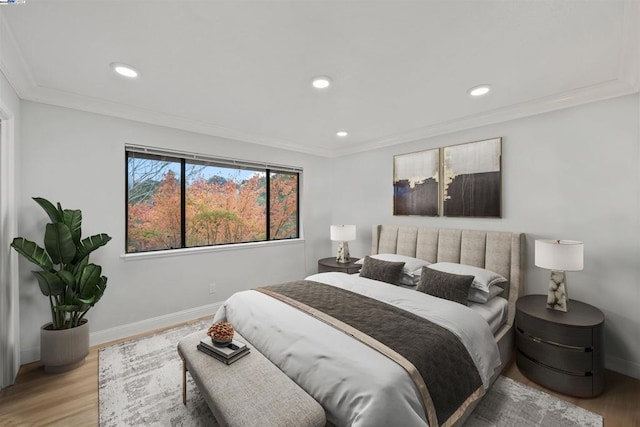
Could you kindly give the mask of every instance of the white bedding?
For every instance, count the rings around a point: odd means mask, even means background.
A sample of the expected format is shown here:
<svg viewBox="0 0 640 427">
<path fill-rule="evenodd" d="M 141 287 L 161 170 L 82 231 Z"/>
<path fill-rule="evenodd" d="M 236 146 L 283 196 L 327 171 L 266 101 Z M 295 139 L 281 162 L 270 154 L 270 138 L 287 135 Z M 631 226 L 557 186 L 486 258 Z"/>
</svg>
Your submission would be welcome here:
<svg viewBox="0 0 640 427">
<path fill-rule="evenodd" d="M 231 296 L 216 314 L 214 322 L 227 320 L 261 352 L 324 406 L 329 422 L 336 425 L 371 426 L 401 425 L 409 427 L 427 425 L 419 393 L 406 371 L 396 363 L 348 335 L 288 305 L 257 291 L 244 291 Z M 392 285 L 341 273 L 321 273 L 306 278 L 356 292 L 392 304 L 430 320 L 450 330 L 460 338 L 477 366 L 485 388 L 489 386 L 490 378 L 500 363 L 499 352 L 490 328 L 481 315 L 462 305 Z"/>
<path fill-rule="evenodd" d="M 469 302 L 469 308 L 481 315 L 486 320 L 490 327 L 493 334 L 497 332 L 502 325 L 506 323 L 508 314 L 508 301 L 504 298 L 496 297 L 485 303 L 481 303 Z"/>
</svg>

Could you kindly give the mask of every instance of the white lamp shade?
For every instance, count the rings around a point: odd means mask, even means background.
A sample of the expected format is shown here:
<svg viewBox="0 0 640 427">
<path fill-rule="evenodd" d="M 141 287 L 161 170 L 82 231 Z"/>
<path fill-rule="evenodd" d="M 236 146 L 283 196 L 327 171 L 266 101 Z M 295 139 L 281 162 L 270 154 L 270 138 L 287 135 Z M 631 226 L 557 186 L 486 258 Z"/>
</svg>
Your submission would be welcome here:
<svg viewBox="0 0 640 427">
<path fill-rule="evenodd" d="M 535 265 L 542 268 L 558 271 L 578 271 L 583 270 L 583 250 L 584 246 L 583 242 L 568 240 L 535 240 Z"/>
<path fill-rule="evenodd" d="M 330 237 L 332 241 L 352 241 L 356 239 L 356 225 L 331 225 L 330 230 Z"/>
</svg>

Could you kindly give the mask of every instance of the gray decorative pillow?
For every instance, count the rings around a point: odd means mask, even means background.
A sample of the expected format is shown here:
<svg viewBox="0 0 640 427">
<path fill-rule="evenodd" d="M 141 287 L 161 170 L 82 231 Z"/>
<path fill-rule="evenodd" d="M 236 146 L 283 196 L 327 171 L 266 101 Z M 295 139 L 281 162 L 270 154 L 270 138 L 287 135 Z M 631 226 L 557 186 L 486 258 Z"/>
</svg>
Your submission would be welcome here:
<svg viewBox="0 0 640 427">
<path fill-rule="evenodd" d="M 420 281 L 416 289 L 419 291 L 441 298 L 457 302 L 466 306 L 468 305 L 467 299 L 471 285 L 474 279 L 473 275 L 460 275 L 438 271 L 427 267 L 423 267 Z"/>
<path fill-rule="evenodd" d="M 362 268 L 360 272 L 360 276 L 374 280 L 385 282 L 392 284 L 397 285 L 400 281 L 405 263 L 403 262 L 391 262 L 379 260 L 368 256 L 365 256 Z"/>
</svg>

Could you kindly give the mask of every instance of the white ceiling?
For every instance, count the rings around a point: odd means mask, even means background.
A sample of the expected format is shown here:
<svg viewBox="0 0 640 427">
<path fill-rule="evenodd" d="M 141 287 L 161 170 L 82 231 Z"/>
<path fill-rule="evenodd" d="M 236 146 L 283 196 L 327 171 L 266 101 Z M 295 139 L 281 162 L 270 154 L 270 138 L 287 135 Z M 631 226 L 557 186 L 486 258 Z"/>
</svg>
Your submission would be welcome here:
<svg viewBox="0 0 640 427">
<path fill-rule="evenodd" d="M 634 1 L 301 1 L 27 0 L 26 4 L 0 7 L 0 67 L 21 98 L 325 156 L 342 155 L 634 92 L 638 91 L 639 5 Z M 108 64 L 121 61 L 139 68 L 142 76 L 131 82 L 114 74 Z M 310 79 L 318 74 L 331 76 L 334 84 L 323 93 L 310 87 Z M 489 82 L 494 90 L 485 97 L 473 99 L 466 94 L 469 87 Z M 336 130 L 349 129 L 349 138 L 336 138 Z"/>
</svg>

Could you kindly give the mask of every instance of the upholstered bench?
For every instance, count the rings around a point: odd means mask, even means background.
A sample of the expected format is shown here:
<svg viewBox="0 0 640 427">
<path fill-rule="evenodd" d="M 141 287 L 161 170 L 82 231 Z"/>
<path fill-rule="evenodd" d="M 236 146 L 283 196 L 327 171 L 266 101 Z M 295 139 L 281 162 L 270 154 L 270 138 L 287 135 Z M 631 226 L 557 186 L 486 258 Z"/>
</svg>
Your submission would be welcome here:
<svg viewBox="0 0 640 427">
<path fill-rule="evenodd" d="M 183 361 L 183 402 L 186 406 L 186 374 L 188 370 L 220 426 L 323 426 L 327 423 L 323 407 L 236 332 L 236 338 L 248 343 L 252 352 L 229 366 L 197 350 L 197 345 L 201 339 L 207 337 L 205 330 L 184 337 L 178 344 L 178 352 Z"/>
</svg>

